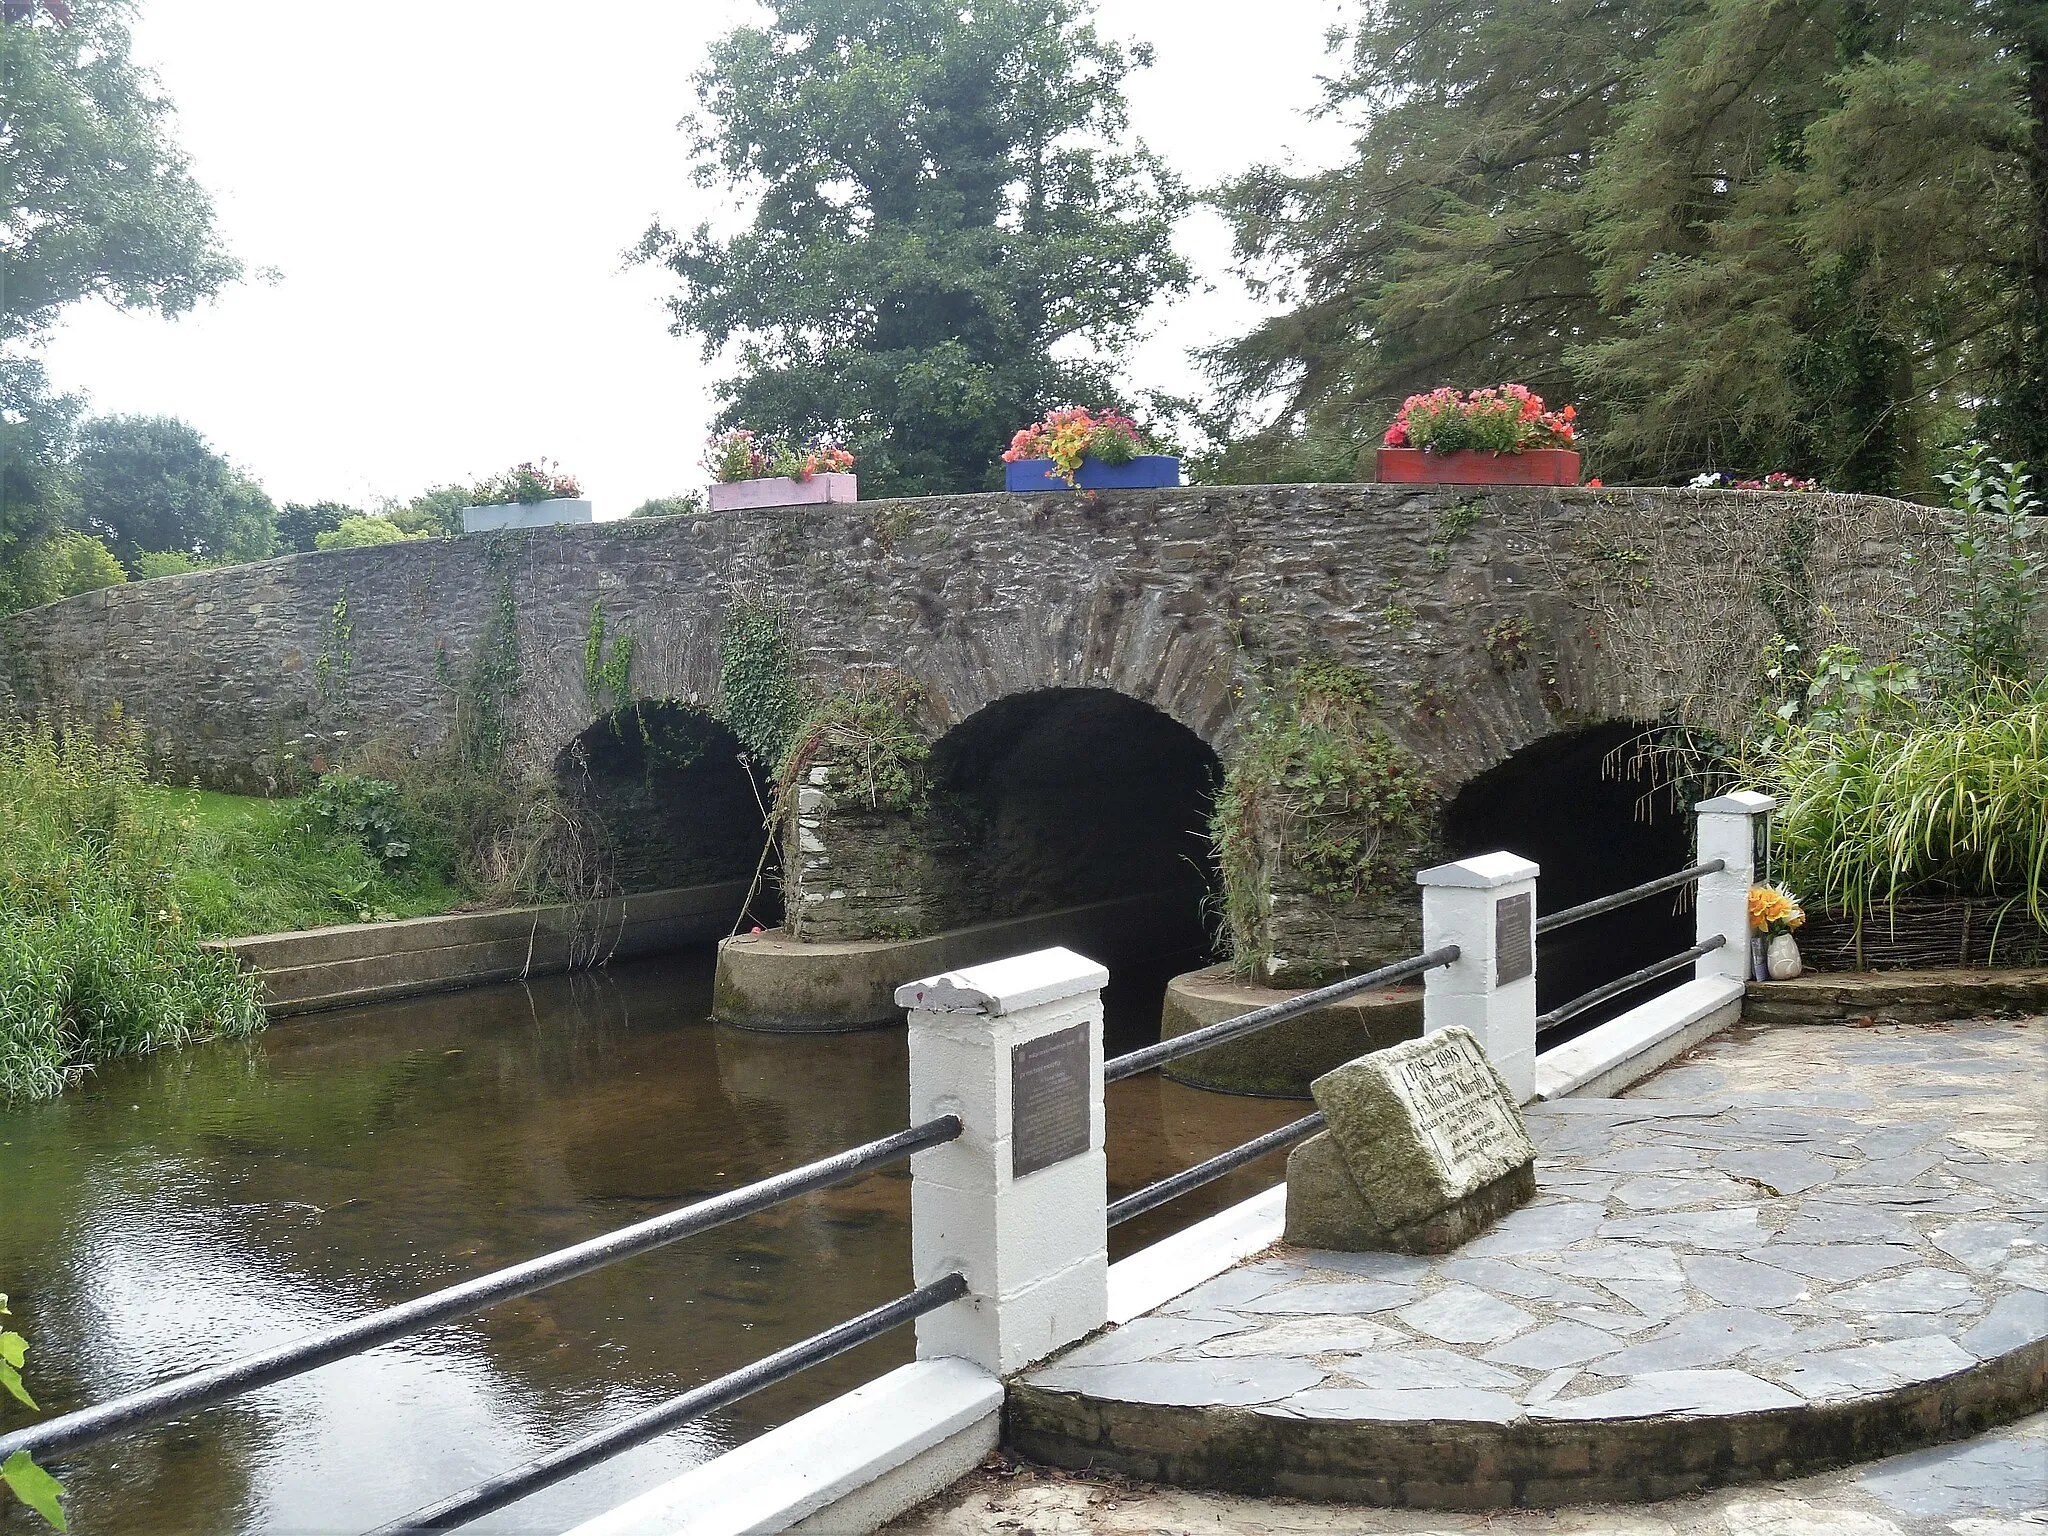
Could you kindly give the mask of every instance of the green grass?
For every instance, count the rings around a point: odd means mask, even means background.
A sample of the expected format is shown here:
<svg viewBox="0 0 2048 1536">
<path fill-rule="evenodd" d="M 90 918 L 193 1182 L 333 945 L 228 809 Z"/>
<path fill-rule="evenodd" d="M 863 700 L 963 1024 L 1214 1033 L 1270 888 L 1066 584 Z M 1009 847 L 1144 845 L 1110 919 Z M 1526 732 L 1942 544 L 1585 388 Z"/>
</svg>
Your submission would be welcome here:
<svg viewBox="0 0 2048 1536">
<path fill-rule="evenodd" d="M 330 835 L 318 826 L 306 798 L 277 800 L 150 786 L 142 797 L 152 810 L 183 829 L 184 841 L 174 863 L 176 896 L 185 915 L 205 938 L 217 938 L 445 913 L 464 903 L 467 894 L 428 859 L 418 868 L 388 867 L 354 839 Z"/>
</svg>

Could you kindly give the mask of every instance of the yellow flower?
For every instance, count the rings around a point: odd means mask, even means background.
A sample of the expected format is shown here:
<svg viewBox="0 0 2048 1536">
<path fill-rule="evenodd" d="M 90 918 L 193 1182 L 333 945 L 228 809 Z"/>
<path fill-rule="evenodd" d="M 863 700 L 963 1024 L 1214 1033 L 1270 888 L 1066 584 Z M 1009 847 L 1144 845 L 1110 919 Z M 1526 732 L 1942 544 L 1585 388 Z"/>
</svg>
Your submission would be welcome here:
<svg viewBox="0 0 2048 1536">
<path fill-rule="evenodd" d="M 1805 914 L 1790 892 L 1779 886 L 1763 885 L 1752 887 L 1748 897 L 1750 926 L 1753 930 L 1773 934 L 1792 932 L 1804 924 Z"/>
</svg>

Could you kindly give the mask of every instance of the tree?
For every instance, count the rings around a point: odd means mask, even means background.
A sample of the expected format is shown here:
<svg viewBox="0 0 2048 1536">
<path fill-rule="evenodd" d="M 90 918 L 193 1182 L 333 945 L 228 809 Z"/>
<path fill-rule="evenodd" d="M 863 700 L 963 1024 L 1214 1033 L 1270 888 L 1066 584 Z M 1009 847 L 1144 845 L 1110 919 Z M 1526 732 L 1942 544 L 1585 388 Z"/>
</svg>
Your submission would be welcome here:
<svg viewBox="0 0 2048 1536">
<path fill-rule="evenodd" d="M 379 514 L 407 533 L 423 533 L 433 535 L 458 535 L 463 532 L 461 511 L 473 503 L 472 491 L 468 487 L 448 485 L 429 489 L 403 504 L 388 504 L 380 508 Z"/>
<path fill-rule="evenodd" d="M 217 240 L 211 203 L 168 134 L 171 105 L 130 57 L 129 0 L 76 0 L 69 20 L 0 20 L 0 303 L 0 344 L 46 331 L 64 309 L 86 298 L 101 297 L 122 308 L 180 314 L 239 276 L 240 267 Z"/>
<path fill-rule="evenodd" d="M 337 528 L 347 519 L 363 517 L 362 510 L 337 502 L 323 501 L 314 504 L 287 503 L 278 514 L 276 521 L 277 544 L 280 552 L 311 552 L 317 547 L 316 538 Z"/>
<path fill-rule="evenodd" d="M 356 515 L 343 520 L 335 529 L 319 533 L 315 546 L 321 550 L 349 549 L 422 539 L 430 536 L 424 532 L 407 533 L 391 521 L 381 517 Z"/>
<path fill-rule="evenodd" d="M 740 373 L 725 385 L 719 425 L 843 439 L 858 452 L 864 486 L 877 495 L 977 490 L 997 483 L 997 461 L 1011 434 L 1050 405 L 1114 401 L 1111 368 L 1153 297 L 1185 289 L 1190 274 L 1169 239 L 1186 199 L 1178 182 L 1142 144 L 1129 146 L 1123 82 L 1151 53 L 1102 39 L 1083 0 L 993 0 L 967 8 L 953 0 L 775 0 L 768 25 L 739 28 L 716 43 L 695 82 L 704 115 L 696 124 L 701 179 L 753 195 L 752 223 L 729 239 L 650 228 L 637 253 L 677 274 L 673 331 L 700 333 L 709 355 L 737 342 Z"/>
<path fill-rule="evenodd" d="M 276 511 L 260 486 L 218 454 L 194 428 L 172 417 L 116 416 L 89 420 L 79 430 L 74 472 L 82 526 L 102 538 L 130 569 L 143 551 L 178 552 L 208 565 L 264 558 L 274 546 Z"/>
<path fill-rule="evenodd" d="M 1223 192 L 1243 263 L 1288 310 L 1210 356 L 1231 406 L 1272 406 L 1263 435 L 1275 453 L 1306 437 L 1369 446 L 1404 395 L 1422 387 L 1516 381 L 1578 400 L 1599 473 L 1610 479 L 1672 478 L 1705 466 L 1800 472 L 1844 489 L 1927 488 L 1939 445 L 2001 386 L 2026 284 L 2027 108 L 2013 16 L 2039 7 L 2025 0 L 1628 0 L 1604 7 L 1501 0 L 1454 8 L 1433 0 L 1384 0 L 1351 37 L 1351 70 L 1331 83 L 1325 109 L 1362 117 L 1356 160 L 1322 176 L 1255 171 Z"/>
<path fill-rule="evenodd" d="M 40 601 L 52 601 L 125 583 L 129 577 L 104 543 L 89 535 L 66 531 L 47 541 L 41 548 L 37 565 L 43 588 Z"/>
<path fill-rule="evenodd" d="M 170 106 L 130 56 L 126 0 L 77 0 L 72 6 L 10 7 L 0 17 L 0 613 L 35 601 L 33 569 L 65 520 L 69 498 L 64 463 L 80 402 L 52 394 L 29 349 L 69 306 L 94 296 L 123 308 L 178 314 L 233 280 L 239 270 L 214 233 L 211 205 L 169 136 Z"/>
</svg>

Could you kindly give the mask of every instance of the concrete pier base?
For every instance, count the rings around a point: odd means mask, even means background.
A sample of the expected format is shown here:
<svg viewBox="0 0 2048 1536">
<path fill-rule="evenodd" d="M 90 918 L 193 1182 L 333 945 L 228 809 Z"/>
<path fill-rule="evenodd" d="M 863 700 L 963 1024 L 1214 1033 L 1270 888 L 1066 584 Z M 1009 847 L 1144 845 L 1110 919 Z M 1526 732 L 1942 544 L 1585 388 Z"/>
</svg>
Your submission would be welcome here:
<svg viewBox="0 0 2048 1536">
<path fill-rule="evenodd" d="M 712 1016 L 719 1022 L 758 1031 L 825 1034 L 900 1023 L 904 1015 L 893 999 L 897 986 L 946 971 L 1055 946 L 1069 947 L 1109 967 L 1113 975 L 1186 928 L 1186 894 L 1161 892 L 981 924 L 903 941 L 801 942 L 780 931 L 732 937 L 720 945 Z"/>
<path fill-rule="evenodd" d="M 1288 1021 L 1243 1040 L 1225 1044 L 1168 1065 L 1165 1075 L 1179 1082 L 1213 1090 L 1261 1096 L 1308 1099 L 1310 1080 L 1359 1056 L 1422 1035 L 1422 988 L 1380 988 Z M 1169 982 L 1163 1006 L 1160 1038 L 1167 1039 L 1297 996 L 1301 989 L 1278 989 L 1247 984 L 1225 964 L 1177 976 Z"/>
</svg>

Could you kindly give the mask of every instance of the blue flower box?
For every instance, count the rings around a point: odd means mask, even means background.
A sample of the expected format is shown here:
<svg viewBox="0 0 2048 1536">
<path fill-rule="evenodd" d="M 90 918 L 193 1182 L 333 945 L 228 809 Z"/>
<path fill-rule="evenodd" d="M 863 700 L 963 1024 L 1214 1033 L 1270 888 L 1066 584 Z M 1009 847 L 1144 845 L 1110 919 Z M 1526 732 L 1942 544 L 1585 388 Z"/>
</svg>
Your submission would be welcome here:
<svg viewBox="0 0 2048 1536">
<path fill-rule="evenodd" d="M 1078 487 L 1071 487 L 1056 474 L 1053 459 L 1025 459 L 1005 464 L 1006 490 L 1013 492 L 1126 489 L 1179 487 L 1182 479 L 1180 459 L 1165 455 L 1139 455 L 1123 465 L 1106 465 L 1091 455 L 1083 459 L 1078 475 Z"/>
</svg>

